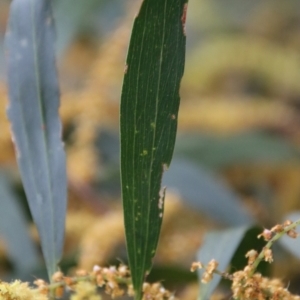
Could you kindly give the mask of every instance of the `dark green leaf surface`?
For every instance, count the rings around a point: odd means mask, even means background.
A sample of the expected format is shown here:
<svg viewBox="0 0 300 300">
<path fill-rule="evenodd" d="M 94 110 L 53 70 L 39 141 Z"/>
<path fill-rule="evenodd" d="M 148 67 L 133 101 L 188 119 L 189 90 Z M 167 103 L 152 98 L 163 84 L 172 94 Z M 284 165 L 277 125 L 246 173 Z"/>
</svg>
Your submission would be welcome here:
<svg viewBox="0 0 300 300">
<path fill-rule="evenodd" d="M 49 276 L 54 272 L 61 256 L 63 243 L 66 207 L 66 176 L 65 155 L 61 138 L 61 123 L 58 116 L 59 94 L 54 55 L 54 29 L 51 8 L 51 0 L 14 0 L 11 5 L 9 24 L 6 36 L 6 44 L 9 92 L 10 103 L 8 113 L 12 126 L 18 161 L 24 187 L 32 215 L 39 232 L 43 252 Z"/>
<path fill-rule="evenodd" d="M 146 274 L 150 271 L 152 260 L 156 250 L 162 221 L 164 192 L 161 188 L 161 183 L 163 171 L 168 168 L 172 157 L 176 134 L 179 103 L 179 88 L 184 68 L 185 51 L 184 16 L 186 0 L 145 0 L 142 4 L 138 15 L 135 20 L 128 54 L 122 94 L 121 109 L 121 176 L 127 246 L 134 287 L 136 292 L 136 299 L 140 299 L 142 283 Z"/>
</svg>

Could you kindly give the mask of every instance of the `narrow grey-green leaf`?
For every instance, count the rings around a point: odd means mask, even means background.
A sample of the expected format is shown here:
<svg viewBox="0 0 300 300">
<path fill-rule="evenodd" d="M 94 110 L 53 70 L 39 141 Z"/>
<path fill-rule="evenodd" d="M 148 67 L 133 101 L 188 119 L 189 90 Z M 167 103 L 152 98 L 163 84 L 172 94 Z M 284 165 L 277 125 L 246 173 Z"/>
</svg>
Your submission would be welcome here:
<svg viewBox="0 0 300 300">
<path fill-rule="evenodd" d="M 253 218 L 243 206 L 238 196 L 224 183 L 214 174 L 208 170 L 202 168 L 189 160 L 176 158 L 174 154 L 174 158 L 170 169 L 164 177 L 163 183 L 179 192 L 182 196 L 185 202 L 185 203 L 198 210 L 220 223 L 232 226 L 238 226 L 253 223 Z"/>
<path fill-rule="evenodd" d="M 213 259 L 214 259 L 219 263 L 218 270 L 225 271 L 233 256 L 236 250 L 250 226 L 244 226 L 223 230 L 210 232 L 205 235 L 204 239 L 203 244 L 200 248 L 197 254 L 197 260 L 206 265 Z M 215 289 L 221 280 L 221 276 L 215 274 L 213 278 L 208 284 L 201 283 L 201 278 L 205 270 L 201 269 L 198 272 L 200 280 L 200 287 L 199 300 L 208 300 Z"/>
<path fill-rule="evenodd" d="M 43 252 L 49 276 L 55 271 L 61 256 L 63 243 L 66 206 L 66 176 L 65 155 L 61 138 L 61 124 L 58 113 L 59 101 L 59 92 L 55 65 L 54 48 L 54 27 L 50 0 L 13 0 L 11 5 L 8 30 L 6 34 L 6 46 L 8 73 L 9 94 L 10 102 L 8 110 L 8 115 L 11 122 L 19 167 L 24 187 L 32 215 L 39 232 Z"/>
<path fill-rule="evenodd" d="M 259 164 L 277 164 L 284 163 L 288 160 L 290 161 L 299 159 L 299 150 L 282 137 L 258 131 L 250 131 L 230 136 L 222 137 L 206 134 L 193 135 L 191 134 L 179 137 L 177 140 L 175 152 L 174 156 L 187 157 L 207 167 L 217 169 L 239 164 L 239 165 L 252 164 L 254 163 Z"/>
<path fill-rule="evenodd" d="M 13 191 L 8 180 L 1 171 L 0 176 L 0 207 L 1 205 L 0 214 L 0 236 L 4 239 L 8 252 L 8 256 L 12 262 L 15 270 L 19 273 L 25 274 L 33 270 L 40 263 L 38 252 L 29 234 L 29 225 L 26 220 L 24 212 L 20 206 L 18 197 Z"/>
<path fill-rule="evenodd" d="M 4 38 L 0 33 L 0 80 L 4 79 L 3 78 L 4 72 Z"/>
<path fill-rule="evenodd" d="M 185 16 L 187 5 L 185 0 L 144 0 L 134 23 L 127 60 L 121 102 L 121 174 L 126 238 L 129 260 L 136 299 L 140 299 L 142 286 L 145 276 L 151 270 L 152 259 L 155 254 L 162 222 L 163 210 L 164 191 L 161 187 L 162 173 L 169 166 L 173 152 L 177 127 L 177 119 L 179 104 L 179 88 L 184 69 L 185 53 Z"/>
</svg>

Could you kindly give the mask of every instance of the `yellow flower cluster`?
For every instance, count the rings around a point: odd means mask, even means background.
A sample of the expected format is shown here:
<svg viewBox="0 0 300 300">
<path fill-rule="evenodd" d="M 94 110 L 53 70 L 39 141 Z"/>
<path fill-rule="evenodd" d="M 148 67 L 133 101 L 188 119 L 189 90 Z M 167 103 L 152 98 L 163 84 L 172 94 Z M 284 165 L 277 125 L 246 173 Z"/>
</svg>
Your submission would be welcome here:
<svg viewBox="0 0 300 300">
<path fill-rule="evenodd" d="M 204 266 L 201 262 L 193 262 L 190 270 L 191 270 L 192 273 L 198 269 L 205 269 L 205 271 L 202 276 L 201 282 L 207 284 L 205 283 L 209 283 L 213 278 L 213 274 L 216 273 L 221 275 L 225 275 L 218 271 L 217 268 L 219 264 L 215 259 L 213 259 L 206 265 L 208 266 Z"/>
<path fill-rule="evenodd" d="M 46 300 L 49 298 L 44 294 L 40 293 L 39 290 L 31 288 L 27 282 L 21 282 L 20 280 L 16 280 L 10 284 L 5 282 L 0 282 L 0 300 Z"/>
<path fill-rule="evenodd" d="M 69 277 L 65 276 L 60 272 L 55 273 L 52 278 L 52 283 L 46 287 L 48 292 L 55 291 L 56 297 L 62 297 L 65 288 L 68 290 L 73 291 L 72 300 L 86 299 L 95 300 L 100 300 L 101 298 L 97 292 L 97 287 L 104 288 L 106 294 L 109 294 L 113 298 L 124 295 L 125 291 L 119 286 L 122 285 L 127 286 L 131 284 L 130 273 L 128 269 L 125 265 L 120 265 L 118 268 L 114 266 L 106 267 L 103 268 L 97 265 L 96 265 L 90 273 L 83 270 L 78 270 L 75 277 Z M 44 283 L 41 283 L 40 290 L 44 289 Z M 35 283 L 38 284 L 37 280 Z"/>
<path fill-rule="evenodd" d="M 71 296 L 71 300 L 82 300 L 86 299 L 93 300 L 100 300 L 102 299 L 100 295 L 98 294 L 97 293 L 97 287 L 93 284 L 90 282 L 80 282 L 75 286 L 74 291 L 76 293 Z"/>
<path fill-rule="evenodd" d="M 251 300 L 255 299 L 260 300 L 277 300 L 281 299 L 290 300 L 300 300 L 300 296 L 291 294 L 280 279 L 271 279 L 264 277 L 258 273 L 251 275 L 251 265 L 247 265 L 244 270 L 238 271 L 232 274 L 223 273 L 217 270 L 218 263 L 214 260 L 211 260 L 205 268 L 205 271 L 202 278 L 202 283 L 207 283 L 212 280 L 214 272 L 232 281 L 231 289 L 232 291 L 232 299 Z M 192 265 L 191 270 L 194 271 L 198 268 L 203 268 L 203 265 L 199 262 L 194 262 Z M 252 250 L 247 253 L 247 257 L 251 258 L 253 253 L 254 257 L 256 255 Z"/>
<path fill-rule="evenodd" d="M 101 295 L 99 293 L 98 288 L 102 288 L 111 298 L 119 297 L 124 295 L 126 291 L 129 296 L 133 296 L 134 292 L 129 270 L 127 266 L 121 265 L 118 267 L 113 266 L 107 267 L 102 267 L 95 265 L 91 273 L 84 270 L 78 270 L 73 277 L 64 276 L 63 272 L 57 272 L 53 275 L 50 285 L 41 279 L 34 280 L 35 288 L 30 287 L 28 283 L 17 280 L 11 283 L 0 282 L 0 300 L 45 300 L 52 299 L 54 295 L 57 300 L 64 295 L 65 291 L 71 292 L 70 300 L 102 300 Z M 143 288 L 143 300 L 176 300 L 175 296 L 161 285 L 161 283 L 144 283 Z"/>
<path fill-rule="evenodd" d="M 262 276 L 261 274 L 257 273 L 250 277 L 245 267 L 246 270 L 235 272 L 233 275 L 233 281 L 231 289 L 232 289 L 234 299 L 253 300 L 253 299 L 262 300 L 267 300 L 265 299 L 274 300 L 284 299 L 287 300 L 300 300 L 300 296 L 294 295 L 290 293 L 281 280 L 277 279 L 270 279 Z"/>
<path fill-rule="evenodd" d="M 300 296 L 292 294 L 280 279 L 272 279 L 264 277 L 260 274 L 255 272 L 259 263 L 263 260 L 270 263 L 273 262 L 273 257 L 271 247 L 275 241 L 285 234 L 294 239 L 298 234 L 295 230 L 296 226 L 300 224 L 300 220 L 293 222 L 288 220 L 281 224 L 277 224 L 269 230 L 265 228 L 258 238 L 262 237 L 268 242 L 259 254 L 255 250 L 251 250 L 246 253 L 245 257 L 248 258 L 248 263 L 243 270 L 236 271 L 232 274 L 224 273 L 218 270 L 218 262 L 213 259 L 205 266 L 200 262 L 192 262 L 191 271 L 194 271 L 198 269 L 206 269 L 202 276 L 202 282 L 207 283 L 211 281 L 214 273 L 222 276 L 232 281 L 231 289 L 232 291 L 232 298 L 242 300 L 278 300 L 282 299 L 287 300 L 300 300 Z"/>
<path fill-rule="evenodd" d="M 148 283 L 144 283 L 143 286 L 143 296 L 142 300 L 176 300 L 175 296 L 167 290 L 159 283 L 150 284 Z"/>
</svg>

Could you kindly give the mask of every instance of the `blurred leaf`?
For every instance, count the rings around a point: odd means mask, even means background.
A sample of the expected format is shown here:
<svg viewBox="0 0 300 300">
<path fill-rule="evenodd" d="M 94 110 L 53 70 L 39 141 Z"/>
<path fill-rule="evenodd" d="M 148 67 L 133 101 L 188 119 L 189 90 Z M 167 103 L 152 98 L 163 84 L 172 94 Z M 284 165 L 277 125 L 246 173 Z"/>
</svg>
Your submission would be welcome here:
<svg viewBox="0 0 300 300">
<path fill-rule="evenodd" d="M 0 33 L 0 80 L 3 79 L 4 71 L 4 56 L 5 58 L 4 51 L 4 40 L 3 35 L 2 37 Z"/>
<path fill-rule="evenodd" d="M 160 190 L 163 170 L 169 166 L 173 152 L 177 128 L 177 117 L 179 105 L 179 87 L 184 68 L 185 50 L 185 41 L 184 30 L 182 22 L 185 0 L 162 0 L 158 1 L 144 0 L 138 15 L 135 20 L 130 43 L 124 80 L 121 105 L 121 173 L 125 226 L 129 261 L 135 292 L 135 298 L 140 300 L 144 278 L 151 269 L 152 259 L 155 254 L 161 227 L 163 212 L 164 190 Z"/>
<path fill-rule="evenodd" d="M 292 254 L 298 258 L 300 259 L 300 239 L 298 238 L 295 239 L 290 237 L 286 235 L 284 235 L 279 239 L 279 243 Z M 300 211 L 296 211 L 286 215 L 283 219 L 283 221 L 289 220 L 294 221 L 296 221 L 300 219 Z M 296 230 L 299 234 L 299 229 L 296 228 Z"/>
<path fill-rule="evenodd" d="M 56 47 L 58 55 L 61 55 L 64 51 L 70 44 L 76 35 L 82 28 L 82 27 L 87 21 L 93 12 L 98 6 L 104 2 L 104 0 L 91 0 L 87 1 L 77 0 L 55 0 L 54 3 L 54 15 L 55 17 L 58 36 Z"/>
<path fill-rule="evenodd" d="M 172 165 L 169 171 L 164 175 L 163 184 L 178 191 L 183 197 L 187 204 L 210 216 L 212 218 L 221 223 L 224 223 L 230 225 L 242 225 L 252 223 L 253 219 L 241 205 L 239 198 L 224 184 L 207 170 L 205 170 L 188 160 L 174 158 Z"/>
<path fill-rule="evenodd" d="M 39 257 L 38 252 L 34 244 L 29 235 L 28 225 L 23 211 L 19 204 L 17 196 L 13 191 L 7 179 L 4 174 L 0 173 L 0 202 L 1 206 L 0 213 L 0 234 L 4 239 L 7 245 L 8 253 L 7 253 L 12 262 L 17 273 L 26 273 L 33 270 L 39 263 Z"/>
<path fill-rule="evenodd" d="M 103 128 L 98 134 L 95 143 L 96 148 L 100 157 L 102 158 L 102 165 L 107 166 L 116 166 L 119 170 L 120 158 L 120 152 L 119 145 L 120 143 L 118 133 L 114 131 Z"/>
<path fill-rule="evenodd" d="M 54 14 L 57 31 L 57 36 L 56 51 L 59 57 L 63 54 L 74 40 L 79 36 L 86 36 L 94 38 L 102 37 L 107 37 L 111 35 L 111 31 L 115 29 L 116 23 L 123 17 L 126 12 L 127 3 L 122 1 L 114 0 L 91 0 L 87 1 L 77 0 L 54 0 Z"/>
<path fill-rule="evenodd" d="M 54 273 L 61 256 L 63 243 L 66 208 L 66 172 L 65 155 L 61 139 L 61 125 L 58 114 L 59 100 L 59 94 L 54 55 L 54 30 L 51 9 L 51 2 L 46 0 L 14 0 L 11 5 L 8 31 L 6 37 L 6 48 L 7 56 L 9 93 L 10 103 L 8 111 L 8 115 L 11 122 L 18 162 L 25 191 L 32 215 L 39 232 L 43 252 L 49 276 Z"/>
<path fill-rule="evenodd" d="M 234 165 L 261 163 L 267 164 L 284 163 L 288 160 L 299 159 L 299 151 L 283 138 L 260 132 L 247 132 L 245 133 L 227 137 L 220 137 L 212 135 L 187 135 L 178 137 L 178 141 L 176 145 L 175 153 L 174 155 L 191 159 L 198 162 L 202 165 L 212 168 L 222 168 Z"/>
<path fill-rule="evenodd" d="M 243 226 L 236 228 L 223 230 L 210 232 L 205 235 L 204 239 L 203 244 L 200 248 L 197 254 L 197 260 L 206 265 L 213 259 L 214 259 L 219 263 L 218 270 L 225 271 L 233 256 L 236 250 L 244 237 L 246 233 L 250 226 Z M 200 280 L 200 287 L 199 300 L 208 300 L 222 278 L 222 277 L 218 275 L 214 275 L 212 280 L 207 284 L 201 283 L 201 279 L 204 272 L 201 268 L 198 272 Z"/>
</svg>

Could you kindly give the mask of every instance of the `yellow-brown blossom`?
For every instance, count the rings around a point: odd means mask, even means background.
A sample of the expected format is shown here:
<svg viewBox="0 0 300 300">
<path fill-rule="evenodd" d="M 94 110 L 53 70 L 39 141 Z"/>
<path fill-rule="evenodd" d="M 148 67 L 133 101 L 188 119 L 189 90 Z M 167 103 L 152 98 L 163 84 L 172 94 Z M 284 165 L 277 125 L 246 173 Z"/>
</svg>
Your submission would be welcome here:
<svg viewBox="0 0 300 300">
<path fill-rule="evenodd" d="M 247 259 L 248 257 L 248 265 L 254 264 L 253 263 L 257 257 L 258 255 L 257 251 L 256 251 L 252 249 L 253 250 L 248 251 L 245 256 Z"/>
<path fill-rule="evenodd" d="M 201 282 L 206 283 L 207 283 L 212 280 L 214 271 L 216 270 L 218 266 L 218 262 L 214 259 L 212 259 L 207 265 L 205 269 L 205 271 L 202 277 Z"/>
<path fill-rule="evenodd" d="M 90 282 L 84 281 L 77 283 L 74 288 L 74 294 L 72 294 L 71 299 L 72 300 L 83 300 L 87 299 L 92 300 L 101 300 L 101 296 L 98 294 L 97 293 L 97 286 Z"/>
<path fill-rule="evenodd" d="M 267 241 L 271 240 L 271 239 L 273 236 L 273 232 L 271 230 L 265 229 L 264 230 L 260 235 L 259 233 L 258 238 L 263 237 L 265 241 Z"/>
<path fill-rule="evenodd" d="M 193 262 L 191 266 L 191 267 L 190 271 L 193 272 L 197 270 L 198 269 L 202 269 L 203 267 L 202 263 L 200 262 Z"/>
<path fill-rule="evenodd" d="M 274 261 L 273 260 L 272 250 L 268 248 L 265 248 L 263 251 L 264 255 L 264 259 L 265 261 L 270 263 Z"/>
<path fill-rule="evenodd" d="M 291 229 L 293 230 L 289 230 L 287 233 L 288 236 L 292 238 L 297 238 L 298 236 L 298 234 L 295 230 Z"/>
<path fill-rule="evenodd" d="M 148 283 L 144 283 L 143 286 L 143 296 L 142 300 L 174 300 L 176 299 L 174 295 L 167 290 L 159 283 L 150 284 Z"/>
<path fill-rule="evenodd" d="M 271 231 L 275 233 L 279 233 L 283 231 L 284 230 L 284 226 L 282 224 L 279 224 L 275 225 L 275 226 L 271 228 Z"/>
</svg>

